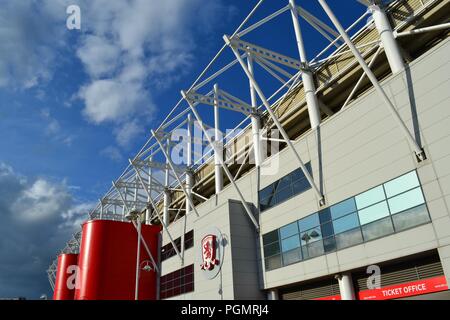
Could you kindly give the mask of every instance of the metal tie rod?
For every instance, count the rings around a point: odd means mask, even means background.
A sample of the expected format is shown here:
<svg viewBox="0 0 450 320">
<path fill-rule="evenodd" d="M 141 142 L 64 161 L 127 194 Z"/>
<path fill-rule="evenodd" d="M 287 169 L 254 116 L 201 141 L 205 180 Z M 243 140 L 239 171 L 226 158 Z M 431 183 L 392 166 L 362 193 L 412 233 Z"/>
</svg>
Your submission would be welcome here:
<svg viewBox="0 0 450 320">
<path fill-rule="evenodd" d="M 417 143 L 413 137 L 409 130 L 405 124 L 402 120 L 398 112 L 393 104 L 379 83 L 376 77 L 369 67 L 360 53 L 352 42 L 342 26 L 325 0 L 318 0 L 318 1 L 336 28 L 341 35 L 347 45 L 350 49 L 360 65 L 372 83 L 379 95 L 385 103 L 392 115 L 394 119 L 400 127 L 404 133 L 409 143 L 413 147 L 417 157 L 419 163 L 427 158 L 424 151 Z"/>
<path fill-rule="evenodd" d="M 248 69 L 245 63 L 235 48 L 231 46 L 231 42 L 229 37 L 225 35 L 224 39 L 227 45 L 229 45 L 242 67 L 248 78 L 250 80 L 263 103 L 271 118 L 281 133 L 286 143 L 290 147 L 298 161 L 303 172 L 305 176 L 319 198 L 319 202 L 320 206 L 325 205 L 325 200 L 324 196 L 320 191 L 315 183 L 312 178 L 301 158 L 290 139 L 290 138 L 277 118 L 270 106 L 270 105 L 261 89 L 253 76 Z"/>
<path fill-rule="evenodd" d="M 441 30 L 450 28 L 450 23 L 446 23 L 442 24 L 433 26 L 416 29 L 411 30 L 399 33 L 397 32 L 393 33 L 396 38 L 405 36 L 418 34 L 431 31 Z"/>
</svg>

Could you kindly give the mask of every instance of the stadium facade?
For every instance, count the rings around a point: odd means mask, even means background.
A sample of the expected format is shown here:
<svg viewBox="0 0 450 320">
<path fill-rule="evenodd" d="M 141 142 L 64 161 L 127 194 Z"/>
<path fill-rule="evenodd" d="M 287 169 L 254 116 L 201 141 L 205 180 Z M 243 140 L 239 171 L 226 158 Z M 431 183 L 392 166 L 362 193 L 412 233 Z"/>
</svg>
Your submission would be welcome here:
<svg viewBox="0 0 450 320">
<path fill-rule="evenodd" d="M 153 131 L 150 139 L 90 214 L 81 231 L 74 235 L 60 254 L 78 254 L 79 282 L 73 297 L 81 299 L 110 298 L 166 299 L 321 299 L 344 300 L 413 299 L 450 299 L 450 140 L 450 50 L 449 33 L 450 0 L 398 0 L 387 3 L 358 1 L 368 6 L 368 11 L 345 31 L 325 0 L 317 1 L 329 19 L 319 19 L 291 0 L 281 9 L 252 25 L 246 20 L 232 36 L 224 36 L 225 46 L 191 88 L 182 92 L 182 99 L 160 126 Z M 283 18 L 292 20 L 299 57 L 289 57 L 244 40 L 245 36 L 262 25 Z M 332 42 L 315 58 L 308 61 L 300 27 L 306 22 Z M 221 88 L 218 79 L 232 67 L 240 68 L 249 85 L 239 98 Z M 116 278 L 113 261 L 126 261 L 128 271 L 121 271 L 124 295 L 108 296 L 100 293 L 102 284 Z M 219 140 L 219 112 L 225 116 L 242 115 L 241 130 Z M 267 97 L 256 76 L 257 66 L 282 83 L 282 87 Z M 62 274 L 56 259 L 47 271 L 51 285 L 55 288 L 55 279 Z M 218 58 L 226 50 L 232 51 L 236 59 L 213 70 Z M 178 154 L 179 140 L 183 141 L 185 164 L 175 161 L 173 155 Z M 107 232 L 107 224 L 127 225 L 122 235 L 120 227 Z M 96 276 L 89 276 L 93 264 L 102 264 Z M 204 155 L 197 159 L 194 154 L 198 145 Z M 215 123 L 207 125 L 205 108 Z M 173 135 L 179 128 L 186 128 L 183 134 Z M 249 17 L 263 5 L 260 1 Z M 194 135 L 195 128 L 200 130 L 201 138 Z"/>
</svg>

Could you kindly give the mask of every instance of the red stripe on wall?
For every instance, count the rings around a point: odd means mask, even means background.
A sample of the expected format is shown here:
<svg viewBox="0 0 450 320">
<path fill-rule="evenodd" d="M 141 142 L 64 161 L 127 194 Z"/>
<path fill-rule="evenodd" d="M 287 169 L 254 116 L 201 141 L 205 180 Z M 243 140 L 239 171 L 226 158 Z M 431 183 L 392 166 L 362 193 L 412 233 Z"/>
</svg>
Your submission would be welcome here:
<svg viewBox="0 0 450 320">
<path fill-rule="evenodd" d="M 313 299 L 314 300 L 341 300 L 341 296 L 339 295 L 333 295 L 335 296 L 330 296 L 324 297 Z"/>
</svg>

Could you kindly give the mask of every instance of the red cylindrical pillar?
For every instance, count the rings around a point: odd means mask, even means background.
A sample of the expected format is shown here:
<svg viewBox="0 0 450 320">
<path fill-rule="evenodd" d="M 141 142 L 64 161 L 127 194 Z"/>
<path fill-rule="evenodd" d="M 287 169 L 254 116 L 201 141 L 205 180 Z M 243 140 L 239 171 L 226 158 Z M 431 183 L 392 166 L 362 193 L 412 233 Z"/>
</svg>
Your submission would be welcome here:
<svg viewBox="0 0 450 320">
<path fill-rule="evenodd" d="M 74 300 L 77 272 L 78 254 L 62 254 L 58 256 L 58 261 L 56 277 L 53 300 Z"/>
<path fill-rule="evenodd" d="M 95 220 L 84 223 L 82 231 L 82 239 L 80 248 L 79 267 L 80 286 L 75 293 L 75 300 L 135 300 L 137 239 L 138 235 L 136 228 L 131 223 L 105 220 Z M 153 267 L 150 271 L 143 267 L 148 265 L 152 266 L 150 258 L 142 243 L 140 252 L 139 285 L 139 300 L 156 300 L 157 274 Z M 142 225 L 142 235 L 153 257 L 157 261 L 158 253 L 159 234 L 161 230 L 160 226 Z"/>
</svg>

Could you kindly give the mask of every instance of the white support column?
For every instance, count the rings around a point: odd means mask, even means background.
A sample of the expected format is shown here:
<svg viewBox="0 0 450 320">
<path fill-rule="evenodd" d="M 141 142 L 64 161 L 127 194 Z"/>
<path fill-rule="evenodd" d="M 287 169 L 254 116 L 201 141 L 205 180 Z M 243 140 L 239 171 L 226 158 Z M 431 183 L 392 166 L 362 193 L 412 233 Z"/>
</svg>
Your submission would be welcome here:
<svg viewBox="0 0 450 320">
<path fill-rule="evenodd" d="M 400 72 L 404 70 L 404 64 L 400 49 L 395 37 L 390 23 L 385 11 L 377 5 L 374 4 L 369 7 L 369 9 L 372 14 L 375 26 L 378 31 L 383 46 L 391 69 L 393 74 Z"/>
<path fill-rule="evenodd" d="M 140 265 L 140 261 L 141 241 L 141 225 L 142 225 L 140 216 L 138 216 L 137 221 L 137 231 L 138 235 L 137 240 L 137 245 L 136 264 L 135 284 L 135 300 L 139 300 L 139 285 Z"/>
<path fill-rule="evenodd" d="M 338 281 L 339 285 L 341 300 L 355 300 L 355 293 L 351 274 L 349 273 L 345 273 L 341 274 L 336 276 L 336 277 Z"/>
<path fill-rule="evenodd" d="M 133 199 L 136 204 L 137 200 L 138 194 L 138 189 L 137 184 L 138 186 L 138 180 L 137 176 L 135 176 L 135 180 L 134 195 Z M 131 209 L 136 210 L 138 209 L 135 204 L 134 208 Z"/>
<path fill-rule="evenodd" d="M 192 189 L 194 182 L 193 175 L 191 170 L 192 164 L 192 142 L 193 138 L 192 117 L 190 113 L 189 113 L 187 117 L 187 157 L 186 164 L 188 168 L 187 172 L 186 173 L 186 190 L 190 197 L 192 198 Z M 191 208 L 188 200 L 186 200 L 186 210 L 185 215 L 187 216 L 189 213 Z"/>
<path fill-rule="evenodd" d="M 171 200 L 171 198 L 169 188 L 170 181 L 169 178 L 170 177 L 169 172 L 169 160 L 167 157 L 166 161 L 165 178 L 165 188 L 164 192 L 163 209 L 163 219 L 165 224 L 169 226 L 170 220 L 170 213 L 169 208 Z M 170 138 L 167 138 L 167 148 L 166 152 L 170 157 Z M 162 145 L 161 148 L 163 147 Z"/>
<path fill-rule="evenodd" d="M 267 292 L 267 300 L 279 300 L 279 296 L 278 291 L 277 289 L 272 289 Z"/>
<path fill-rule="evenodd" d="M 361 54 L 353 43 L 337 18 L 325 0 L 318 0 L 320 4 L 338 31 L 362 68 L 370 80 L 375 89 L 388 108 L 397 124 L 404 133 L 411 147 L 414 149 L 418 162 L 425 160 L 426 156 L 424 151 L 418 144 L 406 125 L 403 121 L 395 107 L 378 81 L 376 77 L 367 64 Z"/>
<path fill-rule="evenodd" d="M 125 204 L 122 208 L 122 223 L 125 219 L 125 216 L 127 212 L 126 213 L 126 209 Z M 128 189 L 126 186 L 124 189 L 124 198 L 125 202 L 127 199 Z"/>
<path fill-rule="evenodd" d="M 261 138 L 260 134 L 261 124 L 260 117 L 257 108 L 257 97 L 256 92 L 253 85 L 251 81 L 249 81 L 250 92 L 251 100 L 251 104 L 253 109 L 253 113 L 251 116 L 253 143 L 255 163 L 255 167 L 260 167 L 264 159 L 264 155 L 262 154 L 261 143 Z M 253 60 L 252 56 L 249 52 L 247 59 L 248 68 L 251 74 L 254 75 Z"/>
<path fill-rule="evenodd" d="M 102 200 L 100 198 L 100 207 L 101 205 L 100 212 L 100 220 L 104 219 L 103 218 L 104 210 L 104 205 Z"/>
<path fill-rule="evenodd" d="M 217 147 L 214 149 L 215 163 L 215 187 L 216 195 L 222 191 L 223 187 L 223 178 L 222 169 L 220 165 L 220 158 L 218 157 L 223 157 L 223 153 L 222 142 L 217 141 L 221 138 L 220 127 L 219 115 L 218 94 L 219 87 L 216 83 L 214 86 L 214 115 L 215 133 L 215 137 L 214 141 Z M 218 154 L 218 152 L 222 152 L 222 154 Z"/>
<path fill-rule="evenodd" d="M 186 175 L 186 192 L 192 200 L 192 190 L 194 183 L 194 179 L 192 171 L 192 142 L 193 138 L 192 123 L 192 117 L 190 113 L 187 116 L 187 141 L 186 152 L 187 150 L 186 159 L 186 164 L 187 168 Z M 184 221 L 184 226 L 183 231 L 181 237 L 181 254 L 184 259 L 184 255 L 185 245 L 184 247 L 185 239 L 186 227 L 187 217 L 191 209 L 190 202 L 186 198 L 185 211 L 185 216 L 183 217 Z"/>
<path fill-rule="evenodd" d="M 150 201 L 150 197 L 152 193 L 152 178 L 153 172 L 152 167 L 149 167 L 148 172 L 148 180 L 149 190 L 147 199 L 149 203 Z M 152 224 L 151 223 L 151 213 L 150 208 L 148 208 L 146 209 L 145 222 L 148 225 Z M 149 159 L 151 161 L 153 161 L 153 157 L 151 155 Z"/>
<path fill-rule="evenodd" d="M 321 121 L 320 108 L 316 94 L 315 95 L 316 90 L 314 82 L 314 78 L 312 72 L 308 70 L 309 66 L 303 40 L 299 21 L 297 8 L 294 0 L 289 0 L 290 5 L 291 9 L 291 14 L 293 22 L 297 43 L 300 59 L 303 65 L 302 75 L 303 85 L 305 93 L 305 99 L 307 104 L 309 117 L 312 130 L 315 129 L 319 126 Z"/>
</svg>

